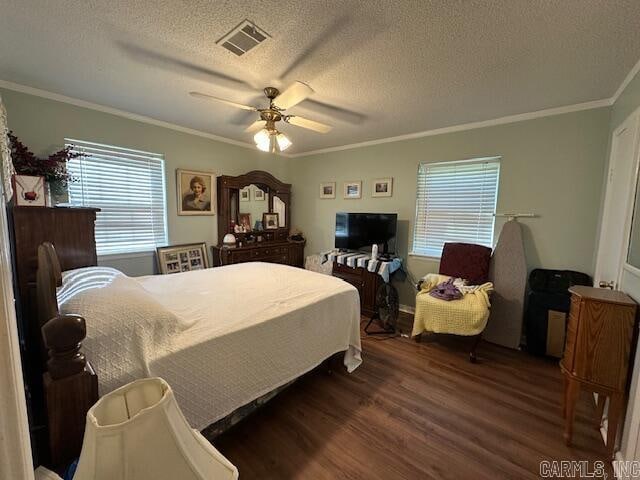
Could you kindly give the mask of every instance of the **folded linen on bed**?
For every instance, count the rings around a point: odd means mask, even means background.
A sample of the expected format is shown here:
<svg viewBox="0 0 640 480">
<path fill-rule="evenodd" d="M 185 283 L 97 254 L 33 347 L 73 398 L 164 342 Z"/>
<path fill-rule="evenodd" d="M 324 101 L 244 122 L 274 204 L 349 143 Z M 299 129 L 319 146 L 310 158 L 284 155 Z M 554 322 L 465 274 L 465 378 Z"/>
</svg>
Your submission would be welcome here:
<svg viewBox="0 0 640 480">
<path fill-rule="evenodd" d="M 345 351 L 344 364 L 351 373 L 361 362 L 359 297 L 356 289 L 340 279 L 282 265 L 259 263 L 247 263 L 205 270 L 168 275 L 130 278 L 115 270 L 101 281 L 84 282 L 82 287 L 76 285 L 80 272 L 86 277 L 96 267 L 65 273 L 63 289 L 59 293 L 60 310 L 64 313 L 75 313 L 86 317 L 88 334 L 84 344 L 86 352 L 98 373 L 102 395 L 136 378 L 159 375 L 171 385 L 188 420 L 194 428 L 202 429 L 240 407 L 309 371 L 335 352 Z"/>
</svg>

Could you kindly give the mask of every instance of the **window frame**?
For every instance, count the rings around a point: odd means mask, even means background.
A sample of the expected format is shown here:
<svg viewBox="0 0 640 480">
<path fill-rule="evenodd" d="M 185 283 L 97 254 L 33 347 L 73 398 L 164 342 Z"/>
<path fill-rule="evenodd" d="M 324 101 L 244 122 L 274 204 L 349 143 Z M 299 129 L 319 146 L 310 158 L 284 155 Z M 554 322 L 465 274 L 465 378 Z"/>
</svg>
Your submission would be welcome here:
<svg viewBox="0 0 640 480">
<path fill-rule="evenodd" d="M 415 209 L 412 234 L 411 235 L 411 248 L 408 255 L 429 260 L 441 260 L 442 252 L 438 255 L 420 252 L 415 250 L 416 236 L 416 232 L 418 224 L 418 220 L 420 201 L 420 189 L 419 189 L 421 170 L 423 168 L 442 166 L 450 166 L 456 164 L 469 164 L 492 163 L 498 163 L 498 168 L 494 200 L 494 208 L 491 232 L 491 248 L 495 247 L 495 225 L 496 213 L 500 183 L 500 177 L 502 165 L 502 156 L 496 155 L 497 156 L 480 157 L 451 161 L 429 162 L 419 162 L 416 177 L 416 192 Z"/>
<path fill-rule="evenodd" d="M 128 153 L 134 156 L 140 156 L 149 158 L 159 162 L 161 175 L 162 203 L 162 219 L 163 223 L 164 237 L 161 242 L 157 243 L 152 247 L 139 247 L 124 251 L 118 251 L 102 253 L 98 250 L 98 246 L 96 243 L 97 254 L 97 258 L 111 259 L 115 260 L 119 259 L 134 258 L 154 255 L 156 247 L 169 245 L 169 228 L 167 204 L 166 161 L 163 153 L 157 153 L 124 147 L 65 137 L 64 140 L 66 146 L 72 146 L 74 151 L 83 151 L 83 147 L 92 147 L 98 149 L 103 149 L 114 154 L 118 157 L 123 158 Z M 98 205 L 89 205 L 83 195 L 81 204 L 71 202 L 71 193 L 66 204 L 73 207 L 88 207 L 105 208 Z M 98 219 L 96 219 L 96 232 L 98 228 Z M 98 217 L 102 212 L 97 212 Z M 83 158 L 77 160 L 83 162 Z M 76 161 L 70 159 L 70 163 Z M 91 153 L 86 156 L 91 157 Z"/>
</svg>

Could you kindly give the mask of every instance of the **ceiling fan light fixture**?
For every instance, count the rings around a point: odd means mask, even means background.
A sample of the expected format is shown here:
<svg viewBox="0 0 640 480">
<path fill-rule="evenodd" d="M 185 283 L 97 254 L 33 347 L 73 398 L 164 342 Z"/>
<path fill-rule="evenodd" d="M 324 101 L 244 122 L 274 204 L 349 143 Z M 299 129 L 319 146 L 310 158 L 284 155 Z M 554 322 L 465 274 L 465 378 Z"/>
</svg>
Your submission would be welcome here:
<svg viewBox="0 0 640 480">
<path fill-rule="evenodd" d="M 284 133 L 278 132 L 276 136 L 276 138 L 277 144 L 280 152 L 284 151 L 292 145 L 292 143 L 289 139 Z"/>
<path fill-rule="evenodd" d="M 292 143 L 288 137 L 283 133 L 276 130 L 270 130 L 266 128 L 263 128 L 254 135 L 254 140 L 257 148 L 262 151 L 275 153 L 284 151 L 292 145 Z"/>
<path fill-rule="evenodd" d="M 256 144 L 256 145 L 265 144 L 263 143 L 269 144 L 270 134 L 269 130 L 265 128 L 264 128 L 260 130 L 254 135 L 254 140 Z"/>
</svg>

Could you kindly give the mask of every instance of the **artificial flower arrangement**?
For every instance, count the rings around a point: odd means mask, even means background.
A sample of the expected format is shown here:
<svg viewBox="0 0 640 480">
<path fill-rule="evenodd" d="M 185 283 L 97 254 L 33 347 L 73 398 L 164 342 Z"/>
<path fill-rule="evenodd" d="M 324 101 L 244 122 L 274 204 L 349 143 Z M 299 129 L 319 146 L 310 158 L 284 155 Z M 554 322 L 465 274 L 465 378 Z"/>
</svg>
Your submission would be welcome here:
<svg viewBox="0 0 640 480">
<path fill-rule="evenodd" d="M 85 154 L 73 151 L 74 146 L 70 145 L 50 155 L 46 158 L 38 158 L 10 131 L 8 135 L 11 152 L 12 162 L 17 175 L 38 176 L 44 177 L 44 179 L 49 185 L 50 190 L 53 195 L 61 195 L 65 193 L 69 183 L 78 179 L 68 172 L 66 165 L 69 160 L 86 156 Z"/>
</svg>

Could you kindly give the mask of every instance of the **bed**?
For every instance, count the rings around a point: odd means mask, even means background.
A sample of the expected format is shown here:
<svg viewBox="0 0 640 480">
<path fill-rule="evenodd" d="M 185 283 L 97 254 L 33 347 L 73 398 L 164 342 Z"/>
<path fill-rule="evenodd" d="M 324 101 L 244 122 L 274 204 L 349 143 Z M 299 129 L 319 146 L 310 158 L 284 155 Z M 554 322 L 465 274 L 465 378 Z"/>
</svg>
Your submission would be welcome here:
<svg viewBox="0 0 640 480">
<path fill-rule="evenodd" d="M 240 408 L 301 376 L 338 352 L 343 352 L 343 364 L 350 373 L 361 364 L 359 295 L 355 288 L 340 279 L 289 266 L 269 263 L 247 263 L 161 276 L 129 277 L 114 269 L 94 266 L 56 273 L 54 248 L 42 246 L 38 272 L 39 309 L 52 313 L 80 315 L 86 322 L 86 336 L 81 348 L 97 374 L 101 396 L 138 377 L 161 376 L 174 388 L 179 404 L 192 427 L 202 430 Z M 47 292 L 54 293 L 55 299 L 47 299 Z"/>
</svg>

